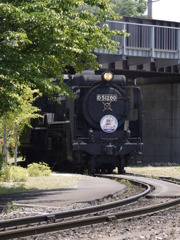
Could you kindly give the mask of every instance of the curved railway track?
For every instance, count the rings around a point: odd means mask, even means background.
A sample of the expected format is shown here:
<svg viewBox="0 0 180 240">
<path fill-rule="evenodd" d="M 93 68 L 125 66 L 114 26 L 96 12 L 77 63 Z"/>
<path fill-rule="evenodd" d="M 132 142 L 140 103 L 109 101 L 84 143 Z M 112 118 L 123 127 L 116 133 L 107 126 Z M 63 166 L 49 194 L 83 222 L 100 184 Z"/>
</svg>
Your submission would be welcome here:
<svg viewBox="0 0 180 240">
<path fill-rule="evenodd" d="M 180 178 L 169 177 L 163 176 L 156 176 L 156 180 L 157 179 L 165 181 L 172 183 L 174 183 L 180 185 Z M 126 173 L 126 175 L 132 176 L 136 176 L 149 178 L 153 177 L 151 175 L 139 174 L 130 173 Z"/>
<path fill-rule="evenodd" d="M 136 201 L 140 198 L 146 196 L 150 191 L 150 186 L 136 180 L 135 183 L 145 187 L 146 190 L 139 194 L 135 196 L 125 199 L 106 204 L 91 207 L 82 209 L 57 213 L 38 216 L 10 220 L 0 221 L 0 240 L 13 239 L 13 238 L 29 236 L 50 232 L 57 231 L 61 231 L 66 229 L 70 229 L 95 224 L 107 222 L 112 222 L 116 220 L 129 218 L 146 214 L 152 213 L 172 207 L 180 203 L 180 198 L 175 200 L 153 206 L 146 207 L 120 212 L 115 211 L 111 214 L 107 213 L 100 216 L 84 216 L 84 218 L 73 220 L 69 219 L 72 217 L 78 217 L 87 214 L 98 213 L 105 210 L 110 209 L 117 208 L 117 207 L 132 203 Z M 13 229 L 17 227 L 19 229 Z"/>
</svg>

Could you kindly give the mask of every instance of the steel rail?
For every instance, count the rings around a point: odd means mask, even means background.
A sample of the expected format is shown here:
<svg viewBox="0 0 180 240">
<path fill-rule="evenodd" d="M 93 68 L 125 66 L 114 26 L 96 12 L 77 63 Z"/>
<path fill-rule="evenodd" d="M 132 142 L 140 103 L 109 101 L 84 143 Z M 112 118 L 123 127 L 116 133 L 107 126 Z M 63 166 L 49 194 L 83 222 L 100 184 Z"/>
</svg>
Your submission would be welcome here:
<svg viewBox="0 0 180 240">
<path fill-rule="evenodd" d="M 40 222 L 46 222 L 51 223 L 49 222 L 54 222 L 58 219 L 62 219 L 70 217 L 73 217 L 86 214 L 97 212 L 101 211 L 118 207 L 132 203 L 136 201 L 140 198 L 145 196 L 150 192 L 151 188 L 149 185 L 140 181 L 133 181 L 129 181 L 135 184 L 138 184 L 143 187 L 147 189 L 146 190 L 139 194 L 129 197 L 125 199 L 119 200 L 104 204 L 94 206 L 75 210 L 67 211 L 60 212 L 43 215 L 33 216 L 7 220 L 0 221 L 0 229 L 11 227 L 14 227 L 22 225 L 39 223 Z"/>
<path fill-rule="evenodd" d="M 22 229 L 17 230 L 13 230 L 6 232 L 1 232 L 0 235 L 0 240 L 6 240 L 19 237 L 23 237 L 27 236 L 40 234 L 49 232 L 60 231 L 80 227 L 96 224 L 108 222 L 112 222 L 116 220 L 120 220 L 129 218 L 134 217 L 145 215 L 145 214 L 149 214 L 175 206 L 179 204 L 180 204 L 180 198 L 178 198 L 178 199 L 164 203 L 153 206 L 146 207 L 133 210 L 132 210 L 121 212 L 114 214 L 106 215 L 95 217 L 88 218 L 80 220 L 72 221 L 62 223 L 56 223 L 45 225 L 33 227 Z"/>
<path fill-rule="evenodd" d="M 180 184 L 180 178 L 169 177 L 165 176 L 156 176 L 155 175 L 156 179 L 164 181 L 169 182 L 176 184 Z M 152 175 L 140 174 L 130 173 L 126 173 L 126 175 L 141 177 L 148 178 L 152 178 Z"/>
<path fill-rule="evenodd" d="M 175 178 L 171 177 L 160 176 L 159 179 L 160 180 L 166 181 L 169 182 L 176 184 L 180 184 L 180 179 L 179 178 Z"/>
</svg>

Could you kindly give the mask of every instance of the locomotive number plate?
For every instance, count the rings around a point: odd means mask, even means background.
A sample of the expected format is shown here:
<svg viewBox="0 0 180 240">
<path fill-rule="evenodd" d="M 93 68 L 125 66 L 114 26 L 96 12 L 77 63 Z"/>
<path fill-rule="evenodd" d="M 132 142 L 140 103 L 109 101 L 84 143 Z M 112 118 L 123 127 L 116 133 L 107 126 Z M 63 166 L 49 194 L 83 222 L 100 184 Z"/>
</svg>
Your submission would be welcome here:
<svg viewBox="0 0 180 240">
<path fill-rule="evenodd" d="M 117 100 L 117 94 L 97 94 L 96 96 L 96 100 L 99 101 L 107 101 L 116 102 Z"/>
</svg>

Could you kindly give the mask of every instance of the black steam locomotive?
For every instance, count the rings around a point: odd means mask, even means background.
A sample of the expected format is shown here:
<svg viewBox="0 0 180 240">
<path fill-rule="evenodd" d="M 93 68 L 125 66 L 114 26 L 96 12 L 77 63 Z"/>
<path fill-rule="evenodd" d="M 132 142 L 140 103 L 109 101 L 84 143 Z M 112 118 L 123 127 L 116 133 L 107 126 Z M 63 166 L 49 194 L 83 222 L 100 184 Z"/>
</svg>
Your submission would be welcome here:
<svg viewBox="0 0 180 240">
<path fill-rule="evenodd" d="M 141 92 L 139 88 L 134 85 L 128 85 L 126 78 L 122 75 L 113 75 L 111 71 L 106 71 L 101 75 L 95 75 L 94 71 L 89 72 L 85 71 L 83 74 L 75 75 L 72 80 L 69 79 L 65 80 L 74 94 L 74 98 L 69 99 L 61 95 L 57 96 L 61 103 L 53 102 L 49 99 L 45 97 L 39 98 L 36 103 L 41 110 L 43 117 L 32 121 L 32 128 L 25 130 L 21 139 L 21 153 L 25 156 L 27 163 L 36 162 L 47 162 L 54 170 L 73 172 L 82 172 L 86 170 L 90 173 L 110 173 L 117 167 L 119 173 L 123 173 L 125 167 L 130 159 L 136 159 L 137 154 L 142 151 L 143 144 L 142 141 L 142 107 Z"/>
</svg>

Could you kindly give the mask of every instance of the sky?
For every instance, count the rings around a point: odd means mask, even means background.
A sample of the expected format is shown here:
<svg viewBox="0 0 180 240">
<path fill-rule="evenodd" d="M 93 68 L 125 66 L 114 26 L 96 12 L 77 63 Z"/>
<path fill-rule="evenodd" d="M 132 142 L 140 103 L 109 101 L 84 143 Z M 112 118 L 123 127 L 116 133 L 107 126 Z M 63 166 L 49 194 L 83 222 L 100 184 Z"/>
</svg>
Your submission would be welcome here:
<svg viewBox="0 0 180 240">
<path fill-rule="evenodd" d="M 152 6 L 152 17 L 153 19 L 164 20 L 171 21 L 180 22 L 180 0 L 162 0 L 156 1 L 158 0 L 151 0 L 153 1 Z"/>
</svg>

